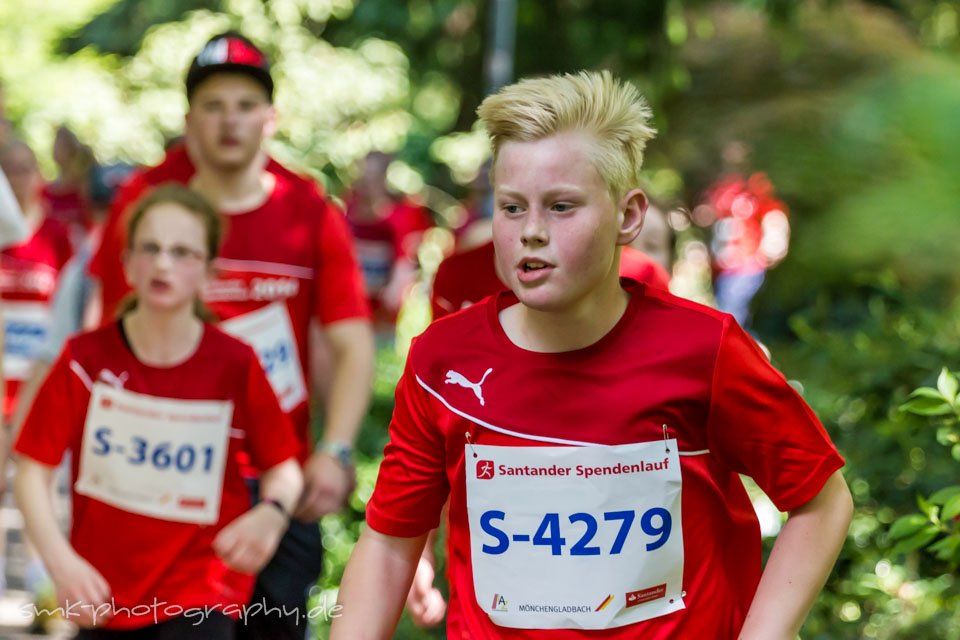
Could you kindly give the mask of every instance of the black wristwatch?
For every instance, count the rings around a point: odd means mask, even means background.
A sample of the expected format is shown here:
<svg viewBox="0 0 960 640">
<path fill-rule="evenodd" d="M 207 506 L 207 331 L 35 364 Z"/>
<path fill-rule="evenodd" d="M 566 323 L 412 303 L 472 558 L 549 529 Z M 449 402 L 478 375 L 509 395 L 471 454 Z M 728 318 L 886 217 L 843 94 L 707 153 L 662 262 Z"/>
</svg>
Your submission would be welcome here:
<svg viewBox="0 0 960 640">
<path fill-rule="evenodd" d="M 347 444 L 331 442 L 323 442 L 317 445 L 316 451 L 325 453 L 338 461 L 343 467 L 348 468 L 353 467 L 353 447 Z"/>
<path fill-rule="evenodd" d="M 289 520 L 291 516 L 290 515 L 287 510 L 281 502 L 275 498 L 268 498 L 261 500 L 261 503 L 269 505 L 277 509 L 286 520 Z"/>
</svg>

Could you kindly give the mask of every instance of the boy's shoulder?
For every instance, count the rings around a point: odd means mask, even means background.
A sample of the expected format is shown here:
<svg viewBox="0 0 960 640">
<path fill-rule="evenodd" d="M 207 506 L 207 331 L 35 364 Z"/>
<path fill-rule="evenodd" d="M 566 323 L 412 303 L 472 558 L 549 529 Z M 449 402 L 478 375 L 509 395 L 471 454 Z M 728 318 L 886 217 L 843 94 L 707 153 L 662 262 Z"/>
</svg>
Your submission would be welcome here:
<svg viewBox="0 0 960 640">
<path fill-rule="evenodd" d="M 495 319 L 497 311 L 497 296 L 490 296 L 475 304 L 434 321 L 418 336 L 413 340 L 408 355 L 414 370 L 422 371 L 440 363 L 457 362 L 472 359 L 478 354 L 490 354 L 500 350 L 503 346 L 491 326 L 491 316 Z"/>
<path fill-rule="evenodd" d="M 730 315 L 701 303 L 678 296 L 658 287 L 625 280 L 623 286 L 631 295 L 632 322 L 630 328 L 636 334 L 641 334 L 661 344 L 670 344 L 681 342 L 717 345 L 733 320 Z"/>
</svg>

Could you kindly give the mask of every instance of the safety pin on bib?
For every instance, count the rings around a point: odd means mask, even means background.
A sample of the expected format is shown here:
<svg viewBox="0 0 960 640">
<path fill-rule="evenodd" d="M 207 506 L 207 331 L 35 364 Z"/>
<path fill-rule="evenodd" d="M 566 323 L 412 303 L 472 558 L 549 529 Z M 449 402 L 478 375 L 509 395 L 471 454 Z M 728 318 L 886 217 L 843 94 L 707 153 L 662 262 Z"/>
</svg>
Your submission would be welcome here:
<svg viewBox="0 0 960 640">
<path fill-rule="evenodd" d="M 465 437 L 468 445 L 470 449 L 473 454 L 474 458 L 478 458 L 479 457 L 473 446 L 470 432 L 465 432 Z"/>
<path fill-rule="evenodd" d="M 666 424 L 662 425 L 664 443 L 665 445 L 665 450 L 668 454 L 670 451 L 668 441 L 668 428 Z"/>
</svg>

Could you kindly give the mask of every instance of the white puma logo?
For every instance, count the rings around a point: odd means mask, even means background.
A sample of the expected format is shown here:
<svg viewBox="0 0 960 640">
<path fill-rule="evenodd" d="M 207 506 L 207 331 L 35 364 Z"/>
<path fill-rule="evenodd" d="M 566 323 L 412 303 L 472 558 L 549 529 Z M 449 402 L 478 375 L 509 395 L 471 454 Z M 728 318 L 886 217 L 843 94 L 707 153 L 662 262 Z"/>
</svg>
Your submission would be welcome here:
<svg viewBox="0 0 960 640">
<path fill-rule="evenodd" d="M 472 390 L 480 402 L 481 406 L 485 405 L 481 387 L 487 377 L 494 369 L 488 368 L 478 383 L 471 382 L 458 372 L 449 369 L 446 374 L 445 383 L 458 385 Z"/>
<path fill-rule="evenodd" d="M 122 372 L 119 376 L 107 369 L 101 369 L 98 375 L 100 379 L 109 384 L 116 389 L 123 389 L 129 375 L 127 371 Z"/>
</svg>

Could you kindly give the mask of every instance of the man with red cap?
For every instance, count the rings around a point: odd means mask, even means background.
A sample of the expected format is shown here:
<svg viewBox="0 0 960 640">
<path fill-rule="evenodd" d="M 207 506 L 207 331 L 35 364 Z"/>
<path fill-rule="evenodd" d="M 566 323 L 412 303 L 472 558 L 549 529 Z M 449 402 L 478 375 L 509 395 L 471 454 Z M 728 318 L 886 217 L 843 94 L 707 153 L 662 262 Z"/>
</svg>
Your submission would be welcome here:
<svg viewBox="0 0 960 640">
<path fill-rule="evenodd" d="M 341 508 L 353 484 L 352 446 L 369 401 L 374 355 L 373 339 L 361 276 L 342 214 L 325 198 L 316 184 L 289 171 L 267 155 L 260 145 L 274 132 L 276 119 L 269 63 L 261 50 L 240 34 L 229 32 L 211 38 L 193 61 L 186 76 L 187 108 L 184 145 L 171 149 L 161 164 L 135 174 L 119 193 L 106 223 L 102 243 L 90 266 L 101 286 L 88 317 L 111 318 L 128 289 L 120 270 L 125 212 L 131 203 L 153 186 L 172 181 L 190 185 L 210 199 L 227 219 L 227 231 L 204 302 L 221 318 L 223 328 L 253 345 L 284 410 L 293 418 L 300 441 L 306 489 L 274 560 L 260 573 L 251 610 L 262 614 L 248 617 L 238 630 L 240 638 L 303 638 L 307 629 L 306 592 L 315 584 L 322 567 L 318 517 Z M 309 410 L 311 365 L 323 348 L 329 348 L 329 386 L 324 395 L 323 436 L 315 448 L 311 445 Z"/>
</svg>

